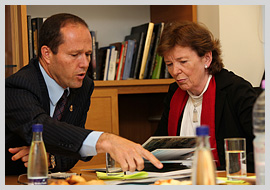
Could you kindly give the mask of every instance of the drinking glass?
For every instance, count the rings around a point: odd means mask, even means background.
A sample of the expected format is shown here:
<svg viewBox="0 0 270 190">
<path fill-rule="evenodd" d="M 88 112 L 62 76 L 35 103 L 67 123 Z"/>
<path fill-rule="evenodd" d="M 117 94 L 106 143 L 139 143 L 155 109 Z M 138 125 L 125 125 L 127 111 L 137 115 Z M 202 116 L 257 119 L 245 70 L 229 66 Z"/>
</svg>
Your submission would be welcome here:
<svg viewBox="0 0 270 190">
<path fill-rule="evenodd" d="M 224 138 L 225 146 L 226 165 L 226 169 L 227 179 L 229 180 L 233 180 L 234 177 L 246 177 L 247 175 L 246 155 L 246 142 L 245 138 L 226 138 L 225 140 Z"/>
<path fill-rule="evenodd" d="M 106 153 L 106 172 L 107 176 L 117 175 L 122 174 L 124 175 L 124 171 L 123 173 L 121 167 L 119 167 L 115 160 L 111 157 L 109 153 Z"/>
</svg>

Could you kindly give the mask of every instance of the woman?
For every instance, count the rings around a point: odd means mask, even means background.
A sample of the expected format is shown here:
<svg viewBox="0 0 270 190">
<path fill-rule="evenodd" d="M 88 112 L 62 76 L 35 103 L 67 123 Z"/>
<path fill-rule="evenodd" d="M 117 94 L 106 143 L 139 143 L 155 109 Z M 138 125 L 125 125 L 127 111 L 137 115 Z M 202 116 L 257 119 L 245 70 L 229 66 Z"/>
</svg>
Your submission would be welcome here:
<svg viewBox="0 0 270 190">
<path fill-rule="evenodd" d="M 164 60 L 169 72 L 176 82 L 172 83 L 169 88 L 168 94 L 165 100 L 165 107 L 162 117 L 155 135 L 173 136 L 177 135 L 184 136 L 195 136 L 195 128 L 200 125 L 207 124 L 210 128 L 210 143 L 218 169 L 225 169 L 225 161 L 224 138 L 241 137 L 246 138 L 246 144 L 248 172 L 254 172 L 253 146 L 252 142 L 254 138 L 252 126 L 252 111 L 253 105 L 256 99 L 256 93 L 249 82 L 229 71 L 225 69 L 221 57 L 220 41 L 215 39 L 209 30 L 204 25 L 191 22 L 182 22 L 180 23 L 172 23 L 165 26 L 158 49 L 159 55 L 163 56 Z"/>
</svg>

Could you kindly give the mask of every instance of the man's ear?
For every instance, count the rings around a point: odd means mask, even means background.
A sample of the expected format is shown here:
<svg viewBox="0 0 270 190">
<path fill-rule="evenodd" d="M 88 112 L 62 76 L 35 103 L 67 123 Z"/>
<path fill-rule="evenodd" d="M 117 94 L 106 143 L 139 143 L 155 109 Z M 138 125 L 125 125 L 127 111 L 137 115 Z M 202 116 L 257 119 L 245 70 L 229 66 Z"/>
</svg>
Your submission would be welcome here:
<svg viewBox="0 0 270 190">
<path fill-rule="evenodd" d="M 43 58 L 46 62 L 46 63 L 50 64 L 51 58 L 51 57 L 53 53 L 49 47 L 45 45 L 41 47 L 41 53 Z"/>
<path fill-rule="evenodd" d="M 208 68 L 209 67 L 212 61 L 212 51 L 207 52 L 204 56 L 205 60 L 205 64 Z"/>
</svg>

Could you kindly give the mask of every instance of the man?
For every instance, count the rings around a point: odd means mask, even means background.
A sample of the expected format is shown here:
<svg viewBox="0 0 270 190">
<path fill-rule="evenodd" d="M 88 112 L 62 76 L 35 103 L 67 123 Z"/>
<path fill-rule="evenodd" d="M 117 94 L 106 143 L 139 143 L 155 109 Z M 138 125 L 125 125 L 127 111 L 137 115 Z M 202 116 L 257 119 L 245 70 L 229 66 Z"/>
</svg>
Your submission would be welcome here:
<svg viewBox="0 0 270 190">
<path fill-rule="evenodd" d="M 26 173 L 26 168 L 28 160 L 29 147 L 32 139 L 32 124 L 36 123 L 40 123 L 44 125 L 43 137 L 47 151 L 49 155 L 49 164 L 53 172 L 60 171 L 66 171 L 73 167 L 80 160 L 89 161 L 92 157 L 98 153 L 108 152 L 121 166 L 124 171 L 142 170 L 144 166 L 143 157 L 149 160 L 158 168 L 162 168 L 162 164 L 149 152 L 140 145 L 118 136 L 111 134 L 88 130 L 84 128 L 85 123 L 90 104 L 90 98 L 94 88 L 93 81 L 86 74 L 89 64 L 92 51 L 92 41 L 88 26 L 85 21 L 75 15 L 67 14 L 56 14 L 46 19 L 40 30 L 39 37 L 39 50 L 37 59 L 32 59 L 29 64 L 13 75 L 6 79 L 5 95 L 6 99 L 5 104 L 5 129 L 6 167 L 6 175 Z M 57 103 L 65 91 L 67 91 L 67 99 L 61 119 L 54 117 Z"/>
</svg>

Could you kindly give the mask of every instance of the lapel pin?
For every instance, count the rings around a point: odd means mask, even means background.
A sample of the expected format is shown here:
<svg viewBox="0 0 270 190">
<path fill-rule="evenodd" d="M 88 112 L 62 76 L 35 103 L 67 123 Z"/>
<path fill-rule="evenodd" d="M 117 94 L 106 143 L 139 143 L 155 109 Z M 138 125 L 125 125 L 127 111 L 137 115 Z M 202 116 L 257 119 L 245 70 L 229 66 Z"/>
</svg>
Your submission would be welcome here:
<svg viewBox="0 0 270 190">
<path fill-rule="evenodd" d="M 71 105 L 69 109 L 71 113 L 73 110 L 73 105 Z"/>
</svg>

